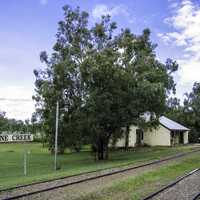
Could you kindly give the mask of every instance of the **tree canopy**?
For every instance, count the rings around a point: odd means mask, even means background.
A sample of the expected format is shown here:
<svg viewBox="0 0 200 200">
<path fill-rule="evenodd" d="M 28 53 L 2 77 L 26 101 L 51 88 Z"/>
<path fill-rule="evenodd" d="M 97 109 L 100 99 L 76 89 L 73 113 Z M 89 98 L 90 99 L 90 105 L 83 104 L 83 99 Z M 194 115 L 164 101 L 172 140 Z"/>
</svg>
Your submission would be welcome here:
<svg viewBox="0 0 200 200">
<path fill-rule="evenodd" d="M 190 93 L 186 93 L 182 105 L 179 98 L 172 98 L 168 99 L 167 104 L 167 108 L 165 114 L 172 119 L 181 123 L 191 129 L 189 135 L 189 142 L 199 142 L 200 134 L 200 83 L 196 82 L 195 82 L 193 86 L 192 90 Z"/>
<path fill-rule="evenodd" d="M 44 70 L 35 70 L 34 73 L 36 78 L 35 87 L 36 93 L 34 97 L 36 104 L 37 112 L 40 116 L 45 128 L 51 150 L 53 150 L 53 146 L 55 127 L 55 117 L 56 101 L 59 101 L 60 109 L 59 124 L 59 150 L 62 154 L 66 146 L 72 146 L 78 148 L 86 141 L 91 144 L 99 159 L 103 159 L 108 158 L 108 146 L 110 141 L 121 137 L 122 134 L 121 127 L 128 127 L 132 124 L 149 127 L 156 126 L 158 117 L 165 111 L 166 99 L 171 92 L 175 92 L 175 85 L 172 74 L 178 69 L 177 63 L 168 58 L 166 63 L 161 63 L 156 57 L 155 49 L 156 45 L 151 42 L 150 37 L 150 30 L 146 29 L 138 36 L 132 33 L 130 29 L 117 30 L 117 24 L 111 21 L 110 16 L 102 16 L 101 20 L 90 27 L 88 24 L 89 15 L 79 8 L 73 9 L 68 5 L 63 8 L 64 14 L 64 19 L 58 23 L 58 31 L 56 35 L 56 42 L 53 48 L 53 53 L 49 56 L 45 51 L 41 53 L 41 61 L 47 65 Z M 142 117 L 147 111 L 151 116 L 150 122 L 146 123 Z"/>
<path fill-rule="evenodd" d="M 26 133 L 29 131 L 32 132 L 33 128 L 32 130 L 32 125 L 29 120 L 21 121 L 23 120 L 10 119 L 6 117 L 6 112 L 2 112 L 4 111 L 0 112 L 0 134 L 4 132 L 15 133 L 13 132 Z"/>
</svg>

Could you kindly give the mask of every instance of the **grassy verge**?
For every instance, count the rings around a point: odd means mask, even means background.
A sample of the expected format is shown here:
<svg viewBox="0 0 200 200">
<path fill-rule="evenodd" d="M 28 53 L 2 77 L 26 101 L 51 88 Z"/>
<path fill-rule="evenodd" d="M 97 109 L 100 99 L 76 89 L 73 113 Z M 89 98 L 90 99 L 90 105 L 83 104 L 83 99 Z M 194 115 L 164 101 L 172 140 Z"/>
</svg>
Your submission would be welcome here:
<svg viewBox="0 0 200 200">
<path fill-rule="evenodd" d="M 154 170 L 149 172 L 146 172 L 133 178 L 128 178 L 127 180 L 121 181 L 115 183 L 111 186 L 107 188 L 105 188 L 101 190 L 96 193 L 92 193 L 80 198 L 79 200 L 94 200 L 92 199 L 99 200 L 138 200 L 143 198 L 147 195 L 157 190 L 161 187 L 176 179 L 177 177 L 181 176 L 187 172 L 200 167 L 200 156 L 198 155 L 194 155 L 189 158 L 183 160 L 179 162 L 174 163 L 164 167 L 162 167 L 158 170 Z"/>
<path fill-rule="evenodd" d="M 95 170 L 108 168 L 131 164 L 138 164 L 152 160 L 160 159 L 166 156 L 173 155 L 180 152 L 187 152 L 192 150 L 193 146 L 186 146 L 169 148 L 165 147 L 144 148 L 140 148 L 135 151 L 126 152 L 120 151 L 115 151 L 110 153 L 110 159 L 107 161 L 95 162 L 91 154 L 88 149 L 79 153 L 69 153 L 69 150 L 66 154 L 58 156 L 58 161 L 61 168 L 60 170 L 55 172 L 53 169 L 54 156 L 50 155 L 47 148 L 43 148 L 41 143 L 32 143 L 30 144 L 0 144 L 0 189 L 14 186 L 38 181 L 42 180 L 46 180 L 58 177 L 77 174 L 82 172 L 86 172 Z M 28 173 L 27 177 L 23 176 L 23 160 L 24 148 L 31 153 L 28 156 Z"/>
</svg>

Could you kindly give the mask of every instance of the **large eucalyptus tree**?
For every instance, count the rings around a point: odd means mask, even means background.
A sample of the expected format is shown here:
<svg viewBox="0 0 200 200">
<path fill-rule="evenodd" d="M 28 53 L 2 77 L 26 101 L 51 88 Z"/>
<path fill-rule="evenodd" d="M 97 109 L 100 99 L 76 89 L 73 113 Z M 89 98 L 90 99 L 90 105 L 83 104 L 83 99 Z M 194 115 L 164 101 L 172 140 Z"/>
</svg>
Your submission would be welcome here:
<svg viewBox="0 0 200 200">
<path fill-rule="evenodd" d="M 172 75 L 177 70 L 178 66 L 175 62 L 169 59 L 163 64 L 157 60 L 155 52 L 155 46 L 150 40 L 150 31 L 146 28 L 141 35 L 136 36 L 128 29 L 123 30 L 119 33 L 116 23 L 112 22 L 109 16 L 104 16 L 97 22 L 89 27 L 88 22 L 88 14 L 85 12 L 81 12 L 79 8 L 73 9 L 68 6 L 64 6 L 64 19 L 59 24 L 58 32 L 56 36 L 57 41 L 53 48 L 53 54 L 49 57 L 46 52 L 41 52 L 41 61 L 46 63 L 46 68 L 43 70 L 35 70 L 36 82 L 36 94 L 34 98 L 36 101 L 37 110 L 43 120 L 45 129 L 48 136 L 50 146 L 52 150 L 54 138 L 55 110 L 56 101 L 59 101 L 61 109 L 59 135 L 59 142 L 60 152 L 63 152 L 65 147 L 72 145 L 77 148 L 85 138 L 91 144 L 99 160 L 108 158 L 108 146 L 111 139 L 114 140 L 122 136 L 121 127 L 127 127 L 127 133 L 131 124 L 150 127 L 156 124 L 157 118 L 164 110 L 166 103 L 166 99 L 170 92 L 175 90 L 175 86 Z M 153 117 L 146 124 L 141 116 L 148 111 Z"/>
</svg>

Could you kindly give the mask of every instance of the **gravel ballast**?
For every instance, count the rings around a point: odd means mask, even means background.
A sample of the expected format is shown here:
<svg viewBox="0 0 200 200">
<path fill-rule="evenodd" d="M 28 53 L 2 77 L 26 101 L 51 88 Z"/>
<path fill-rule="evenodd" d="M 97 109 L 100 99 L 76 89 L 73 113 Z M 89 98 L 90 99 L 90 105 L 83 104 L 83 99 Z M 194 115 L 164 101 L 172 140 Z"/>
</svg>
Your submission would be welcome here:
<svg viewBox="0 0 200 200">
<path fill-rule="evenodd" d="M 198 170 L 198 171 L 191 175 L 179 182 L 175 185 L 173 187 L 169 188 L 151 199 L 154 200 L 192 200 L 200 191 L 200 170 Z"/>
</svg>

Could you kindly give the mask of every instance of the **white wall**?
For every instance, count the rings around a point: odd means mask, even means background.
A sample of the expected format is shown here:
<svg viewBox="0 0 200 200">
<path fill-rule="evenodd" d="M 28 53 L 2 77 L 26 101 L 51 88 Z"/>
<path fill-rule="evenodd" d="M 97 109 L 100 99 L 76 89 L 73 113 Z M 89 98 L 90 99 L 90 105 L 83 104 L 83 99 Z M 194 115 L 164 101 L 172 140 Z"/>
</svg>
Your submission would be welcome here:
<svg viewBox="0 0 200 200">
<path fill-rule="evenodd" d="M 148 130 L 150 131 L 145 131 L 144 134 L 144 143 L 149 145 L 152 146 L 168 146 L 172 145 L 170 143 L 170 131 L 166 128 L 161 125 L 159 125 L 157 129 L 153 129 L 152 131 Z"/>
<path fill-rule="evenodd" d="M 129 140 L 129 147 L 134 147 L 136 142 L 136 131 L 137 127 L 132 125 L 131 127 L 130 125 Z M 121 138 L 117 141 L 115 146 L 118 147 L 125 147 L 125 134 L 124 137 Z M 124 130 L 125 132 L 125 129 Z"/>
<path fill-rule="evenodd" d="M 135 147 L 136 141 L 136 131 L 137 127 L 132 125 L 131 127 L 130 125 L 129 139 L 129 147 Z"/>
<path fill-rule="evenodd" d="M 189 143 L 188 138 L 188 131 L 187 131 L 182 134 L 184 134 L 183 138 L 184 136 L 184 144 L 188 144 Z"/>
<path fill-rule="evenodd" d="M 161 125 L 159 125 L 157 129 L 153 129 L 152 131 L 145 131 L 144 134 L 144 138 L 143 143 L 147 144 L 151 146 L 171 146 L 171 142 L 170 141 L 171 139 L 170 130 Z M 129 147 L 135 147 L 136 141 L 136 132 L 137 126 L 130 126 L 129 141 Z M 118 140 L 116 144 L 116 147 L 125 147 L 125 135 L 124 137 Z M 188 142 L 188 131 L 184 132 L 184 144 L 187 144 Z M 178 141 L 178 135 L 177 137 L 177 143 Z"/>
<path fill-rule="evenodd" d="M 125 137 L 121 137 L 123 138 L 118 139 L 115 145 L 115 147 L 125 147 Z"/>
</svg>

